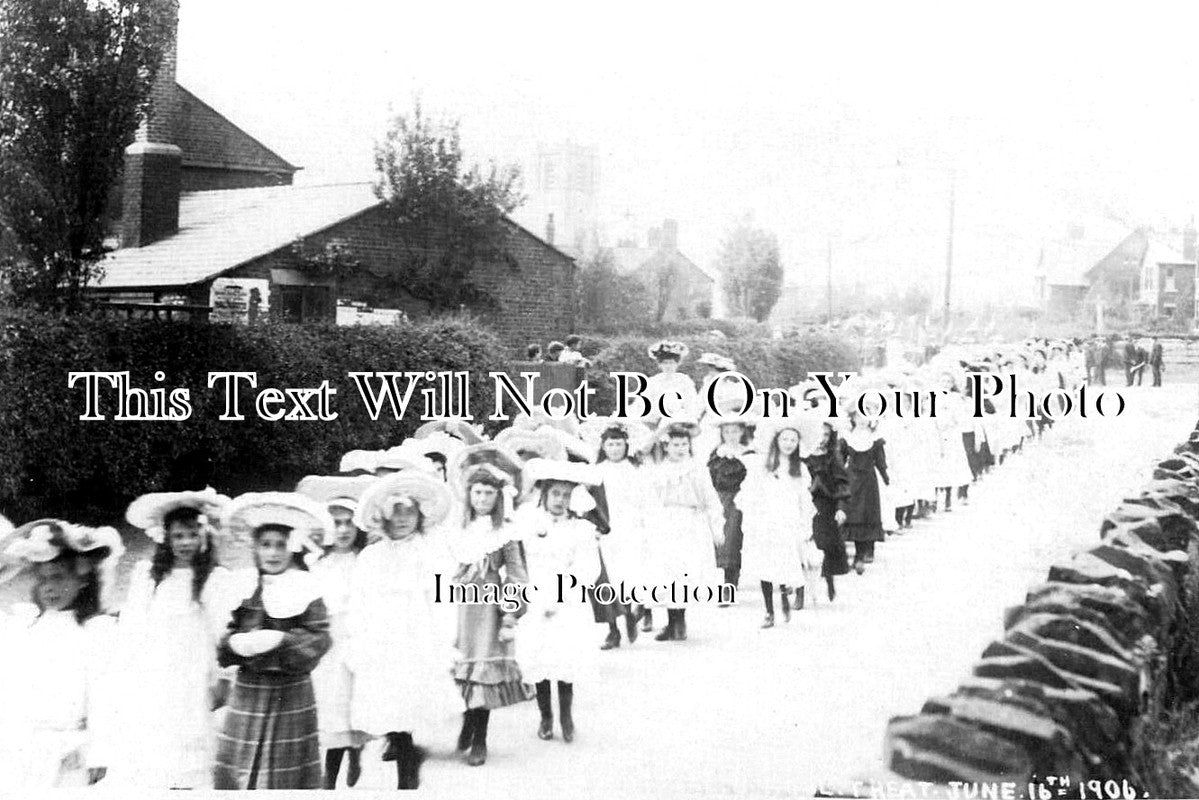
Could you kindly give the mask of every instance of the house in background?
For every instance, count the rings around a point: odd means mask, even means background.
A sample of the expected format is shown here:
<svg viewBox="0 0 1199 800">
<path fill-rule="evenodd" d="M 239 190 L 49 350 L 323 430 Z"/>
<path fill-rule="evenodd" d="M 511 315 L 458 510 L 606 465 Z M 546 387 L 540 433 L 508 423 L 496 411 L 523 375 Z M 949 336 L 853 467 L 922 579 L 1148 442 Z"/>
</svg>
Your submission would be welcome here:
<svg viewBox="0 0 1199 800">
<path fill-rule="evenodd" d="M 386 323 L 427 313 L 430 305 L 413 297 L 403 287 L 404 248 L 382 202 L 367 183 L 303 186 L 291 184 L 296 169 L 176 84 L 174 44 L 165 57 L 152 92 L 149 116 L 127 153 L 123 179 L 120 248 L 101 261 L 103 274 L 90 289 L 99 300 L 132 308 L 143 306 L 181 306 L 215 320 L 251 322 L 263 319 L 297 322 Z M 505 338 L 512 342 L 565 336 L 574 327 L 574 259 L 509 219 L 508 244 L 504 262 L 477 266 L 470 278 L 496 301 L 495 307 L 475 309 Z M 310 255 L 327 252 L 333 247 L 347 257 L 332 268 L 314 267 Z"/>
<path fill-rule="evenodd" d="M 678 221 L 667 219 L 660 228 L 653 228 L 648 232 L 646 246 L 642 247 L 632 239 L 623 239 L 612 250 L 614 267 L 623 274 L 637 275 L 653 297 L 657 319 L 670 321 L 713 317 L 718 310 L 718 299 L 716 293 L 719 281 L 717 275 L 699 266 L 678 249 Z"/>
<path fill-rule="evenodd" d="M 1084 316 L 1097 319 L 1102 315 L 1117 313 L 1130 322 L 1148 318 L 1195 319 L 1194 289 L 1196 268 L 1194 228 L 1190 227 L 1183 231 L 1156 231 L 1148 227 L 1114 232 L 1108 227 L 1088 230 L 1074 225 L 1062 240 L 1046 243 L 1043 247 L 1037 281 L 1042 310 L 1055 316 L 1070 317 Z"/>
</svg>

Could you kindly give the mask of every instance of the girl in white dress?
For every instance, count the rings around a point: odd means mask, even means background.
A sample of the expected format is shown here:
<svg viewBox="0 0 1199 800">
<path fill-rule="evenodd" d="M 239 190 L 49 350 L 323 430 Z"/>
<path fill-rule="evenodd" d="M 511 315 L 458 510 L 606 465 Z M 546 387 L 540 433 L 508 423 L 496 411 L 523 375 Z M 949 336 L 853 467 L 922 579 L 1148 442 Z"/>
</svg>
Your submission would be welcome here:
<svg viewBox="0 0 1199 800">
<path fill-rule="evenodd" d="M 642 470 L 632 454 L 641 442 L 634 443 L 630 434 L 648 440 L 650 431 L 624 422 L 614 422 L 603 429 L 595 468 L 606 500 L 609 530 L 600 540 L 600 548 L 610 581 L 615 586 L 623 581 L 627 586 L 642 585 L 646 578 L 645 562 L 646 555 L 645 507 L 650 498 L 646 491 Z M 635 639 L 637 620 L 641 619 L 645 630 L 652 630 L 652 615 L 648 607 L 640 606 L 629 611 L 633 615 L 626 621 L 630 643 Z M 621 633 L 612 620 L 608 641 L 619 647 Z"/>
<path fill-rule="evenodd" d="M 644 394 L 651 404 L 650 410 L 642 421 L 647 425 L 656 426 L 663 421 L 662 406 L 668 411 L 667 421 L 697 414 L 699 399 L 693 379 L 678 370 L 679 365 L 689 352 L 689 348 L 682 342 L 660 341 L 648 349 L 649 356 L 656 361 L 659 371 L 648 378 Z"/>
<path fill-rule="evenodd" d="M 535 507 L 524 506 L 519 514 L 530 584 L 538 587 L 523 618 L 517 644 L 517 659 L 526 680 L 535 684 L 541 719 L 537 734 L 541 740 L 553 739 L 552 682 L 557 681 L 561 730 L 565 743 L 573 742 L 575 732 L 572 710 L 574 684 L 589 673 L 593 619 L 590 607 L 575 594 L 565 594 L 560 604 L 557 591 L 559 576 L 570 585 L 569 575 L 583 583 L 600 572 L 596 539 L 599 533 L 593 524 L 570 511 L 572 493 L 581 485 L 594 485 L 598 478 L 587 464 L 533 459 L 525 464 L 524 478 L 539 496 Z"/>
<path fill-rule="evenodd" d="M 35 577 L 31 605 L 21 604 L 6 624 L 5 658 L 0 661 L 0 684 L 11 689 L 0 718 L 0 770 L 6 790 L 82 787 L 101 781 L 112 763 L 118 733 L 116 720 L 119 687 L 115 686 L 111 656 L 115 643 L 115 619 L 104 612 L 104 588 L 111 585 L 116 563 L 124 549 L 115 528 L 92 529 L 46 518 L 19 527 L 2 555 L 0 575 L 6 578 L 30 570 Z"/>
<path fill-rule="evenodd" d="M 313 671 L 312 680 L 317 702 L 321 744 L 324 754 L 324 789 L 335 789 L 342 761 L 347 759 L 346 785 L 354 787 L 361 775 L 361 752 L 370 735 L 352 726 L 351 703 L 354 691 L 353 676 L 346 662 L 351 577 L 359 554 L 367 544 L 367 534 L 353 524 L 358 498 L 375 480 L 369 476 L 307 476 L 296 486 L 296 492 L 324 503 L 334 523 L 332 538 L 321 541 L 323 553 L 309 567 L 320 584 L 329 620 L 332 646 Z"/>
<path fill-rule="evenodd" d="M 213 541 L 221 511 L 229 499 L 211 490 L 157 493 L 140 496 L 128 507 L 125 518 L 157 544 L 152 559 L 135 565 L 119 624 L 124 678 L 127 682 L 122 758 L 112 778 L 140 787 L 160 789 L 211 789 L 215 736 L 211 713 L 220 676 L 216 660 L 216 645 L 237 598 L 230 598 L 228 570 L 219 565 Z"/>
<path fill-rule="evenodd" d="M 692 422 L 669 422 L 664 419 L 658 433 L 656 464 L 646 470 L 648 486 L 656 498 L 650 509 L 647 542 L 651 563 L 657 577 L 654 583 L 660 585 L 682 584 L 719 586 L 724 579 L 716 564 L 715 547 L 723 543 L 723 506 L 713 486 L 705 463 L 694 458 L 692 442 L 700 427 Z M 660 641 L 681 641 L 686 639 L 685 605 L 667 604 L 668 623 L 654 639 Z"/>
<path fill-rule="evenodd" d="M 352 728 L 387 740 L 382 759 L 396 761 L 398 789 L 418 789 L 419 771 L 427 753 L 414 743 L 414 736 L 442 725 L 457 714 L 461 702 L 448 671 L 452 663 L 449 632 L 438 625 L 435 609 L 436 574 L 450 572 L 428 533 L 450 513 L 450 495 L 446 484 L 433 475 L 408 471 L 377 480 L 361 497 L 354 521 L 359 529 L 382 536 L 359 554 L 350 579 L 347 662 L 353 674 Z"/>
<path fill-rule="evenodd" d="M 764 454 L 746 455 L 747 475 L 735 502 L 742 512 L 743 543 L 742 554 L 742 573 L 759 579 L 766 609 L 763 628 L 774 627 L 773 586 L 779 584 L 782 614 L 789 622 L 791 609 L 790 586 L 797 590 L 796 607 L 801 607 L 806 584 L 820 568 L 821 559 L 813 541 L 812 519 L 815 513 L 809 487 L 809 480 L 800 454 L 801 434 L 798 425 L 782 424 L 761 429 L 769 440 Z"/>
</svg>

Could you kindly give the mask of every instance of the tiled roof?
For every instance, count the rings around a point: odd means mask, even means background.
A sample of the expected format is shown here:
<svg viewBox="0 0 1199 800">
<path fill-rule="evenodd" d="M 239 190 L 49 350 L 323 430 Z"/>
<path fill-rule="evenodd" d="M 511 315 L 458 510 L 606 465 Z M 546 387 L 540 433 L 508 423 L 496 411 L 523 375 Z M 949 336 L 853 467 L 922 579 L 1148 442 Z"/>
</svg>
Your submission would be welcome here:
<svg viewBox="0 0 1199 800">
<path fill-rule="evenodd" d="M 175 133 L 176 143 L 181 149 L 185 166 L 215 167 L 260 171 L 294 173 L 298 169 L 183 87 L 176 84 L 179 100 L 179 122 Z"/>
<path fill-rule="evenodd" d="M 105 275 L 94 285 L 99 289 L 180 286 L 197 284 L 343 221 L 380 204 L 369 182 L 318 186 L 287 186 L 187 193 L 180 197 L 180 231 L 165 239 L 140 248 L 124 248 L 111 253 L 101 263 Z"/>
<path fill-rule="evenodd" d="M 668 253 L 681 260 L 684 264 L 715 283 L 718 282 L 718 277 L 710 271 L 701 267 L 678 251 L 663 251 L 651 248 L 635 247 L 617 247 L 612 249 L 613 260 L 615 269 L 619 272 L 627 274 L 637 271 L 653 260 L 659 258 Z"/>
<path fill-rule="evenodd" d="M 1040 272 L 1048 285 L 1081 286 L 1085 287 L 1091 285 L 1085 274 L 1115 249 L 1119 242 L 1100 239 L 1081 239 L 1047 242 L 1044 246 Z"/>
</svg>

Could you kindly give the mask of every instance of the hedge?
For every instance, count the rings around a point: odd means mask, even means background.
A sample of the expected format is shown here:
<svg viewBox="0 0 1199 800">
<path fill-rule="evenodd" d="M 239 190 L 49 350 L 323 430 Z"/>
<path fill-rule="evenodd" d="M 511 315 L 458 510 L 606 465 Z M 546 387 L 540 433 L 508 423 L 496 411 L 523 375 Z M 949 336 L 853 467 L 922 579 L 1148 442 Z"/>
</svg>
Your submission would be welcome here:
<svg viewBox="0 0 1199 800">
<path fill-rule="evenodd" d="M 116 521 L 129 501 L 143 492 L 209 486 L 225 492 L 286 489 L 305 474 L 335 471 L 341 454 L 355 448 L 378 449 L 398 443 L 419 424 L 419 412 L 396 422 L 386 409 L 378 422 L 370 419 L 347 372 L 385 370 L 469 370 L 473 409 L 488 409 L 494 401 L 488 371 L 504 368 L 505 350 L 493 333 L 469 321 L 444 320 L 390 327 L 350 327 L 278 325 L 251 327 L 179 322 L 129 321 L 84 317 L 52 317 L 24 312 L 3 312 L 0 321 L 0 512 L 17 521 L 49 514 L 91 524 Z M 241 399 L 246 421 L 219 421 L 224 401 L 219 391 L 207 387 L 208 371 L 257 371 L 259 387 L 315 387 L 327 378 L 337 391 L 333 406 L 340 416 L 333 422 L 266 422 L 252 413 L 252 396 Z M 82 421 L 84 390 L 67 388 L 70 371 L 126 371 L 131 372 L 131 384 L 142 389 L 188 387 L 194 411 L 186 422 L 114 422 L 112 401 L 105 406 L 107 421 Z M 152 379 L 156 369 L 166 373 L 161 384 Z"/>
<path fill-rule="evenodd" d="M 680 367 L 680 371 L 692 377 L 699 387 L 706 368 L 695 362 L 703 353 L 710 351 L 731 358 L 742 372 L 759 388 L 785 388 L 802 381 L 809 371 L 859 370 L 860 359 L 856 349 L 844 340 L 821 333 L 794 333 L 780 339 L 764 336 L 747 336 L 735 338 L 697 337 L 676 337 L 690 347 L 690 354 Z M 583 354 L 591 353 L 592 364 L 588 371 L 589 385 L 597 389 L 591 410 L 604 414 L 613 412 L 615 403 L 615 386 L 607 379 L 610 371 L 636 371 L 651 375 L 658 370 L 647 351 L 660 337 L 631 336 L 608 340 L 584 337 Z"/>
</svg>

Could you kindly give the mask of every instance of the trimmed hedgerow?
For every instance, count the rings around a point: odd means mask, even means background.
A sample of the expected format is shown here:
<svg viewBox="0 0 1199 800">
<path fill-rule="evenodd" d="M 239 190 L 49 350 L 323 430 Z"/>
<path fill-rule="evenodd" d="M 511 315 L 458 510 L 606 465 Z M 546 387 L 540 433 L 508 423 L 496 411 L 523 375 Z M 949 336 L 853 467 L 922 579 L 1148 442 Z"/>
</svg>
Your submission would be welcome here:
<svg viewBox="0 0 1199 800">
<path fill-rule="evenodd" d="M 419 410 L 396 422 L 386 408 L 378 421 L 371 421 L 347 372 L 399 370 L 470 371 L 472 408 L 491 409 L 493 394 L 488 372 L 503 368 L 504 346 L 489 330 L 466 320 L 440 320 L 386 327 L 352 327 L 277 325 L 250 327 L 209 324 L 50 316 L 8 311 L 0 317 L 0 512 L 18 521 L 38 515 L 60 515 L 82 522 L 114 522 L 131 499 L 144 492 L 211 485 L 225 492 L 290 488 L 304 474 L 335 471 L 341 454 L 355 448 L 378 449 L 398 443 L 419 424 Z M 189 388 L 193 412 L 185 422 L 114 422 L 115 403 L 105 402 L 106 421 L 80 421 L 84 406 L 83 388 L 68 389 L 68 373 L 75 371 L 127 371 L 135 388 Z M 253 389 L 240 402 L 246 421 L 219 421 L 225 400 L 219 391 L 206 387 L 209 371 L 256 371 L 259 387 L 315 387 L 327 378 L 337 391 L 333 406 L 339 417 L 331 422 L 267 422 L 253 414 Z M 162 382 L 154 380 L 156 370 L 165 374 Z M 419 387 L 411 403 L 420 404 Z"/>
</svg>

